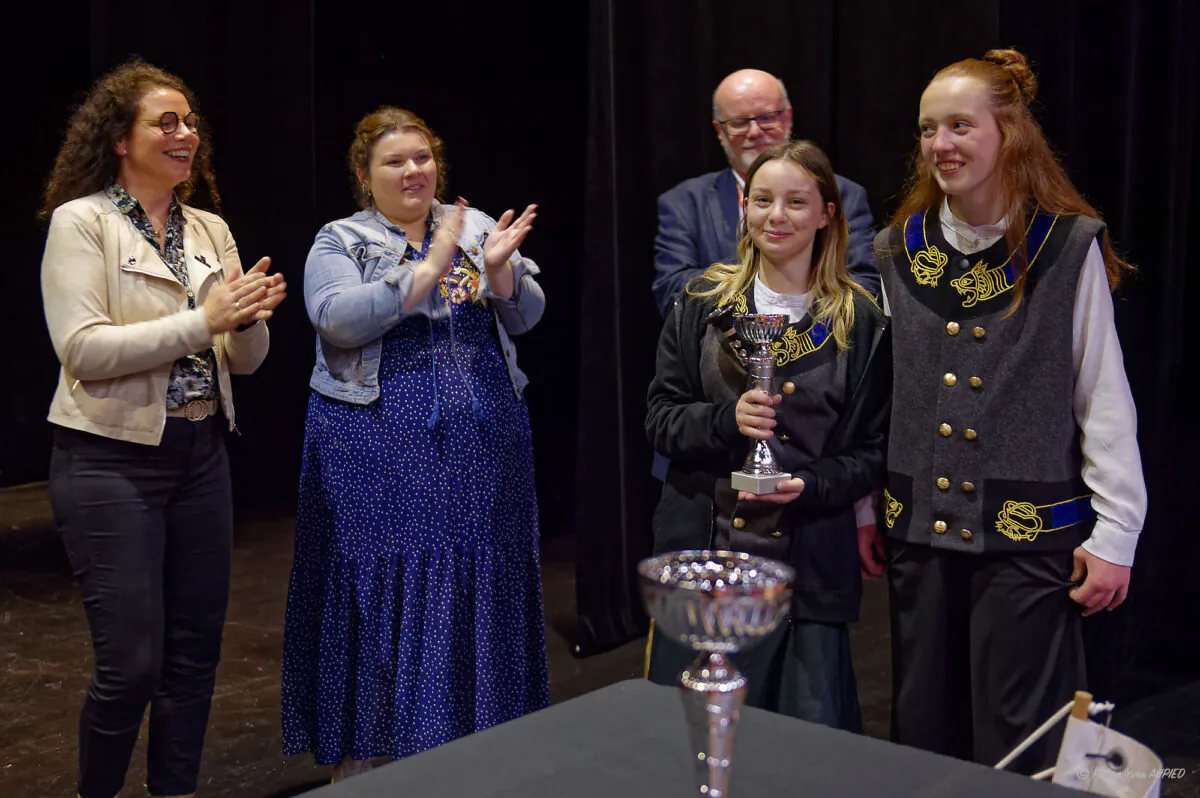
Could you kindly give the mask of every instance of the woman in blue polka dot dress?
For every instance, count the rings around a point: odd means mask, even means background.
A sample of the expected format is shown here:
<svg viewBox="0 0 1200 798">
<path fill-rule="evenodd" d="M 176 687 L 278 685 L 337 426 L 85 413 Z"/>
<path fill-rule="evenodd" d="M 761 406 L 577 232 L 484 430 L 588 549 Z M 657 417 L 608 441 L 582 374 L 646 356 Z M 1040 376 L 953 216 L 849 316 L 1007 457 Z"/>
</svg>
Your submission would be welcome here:
<svg viewBox="0 0 1200 798">
<path fill-rule="evenodd" d="M 547 706 L 548 693 L 530 426 L 522 392 L 527 380 L 518 368 L 509 335 L 525 332 L 539 320 L 545 306 L 535 264 L 516 252 L 535 216 L 535 205 L 518 216 L 508 210 L 497 222 L 470 207 L 438 203 L 447 172 L 442 143 L 418 116 L 386 106 L 360 120 L 348 158 L 362 211 L 322 228 L 305 263 L 305 302 L 319 337 L 305 432 L 294 562 L 288 598 L 282 680 L 283 747 L 286 754 L 312 752 L 320 765 L 335 765 L 335 779 L 351 775 L 373 757 L 401 758 Z"/>
</svg>

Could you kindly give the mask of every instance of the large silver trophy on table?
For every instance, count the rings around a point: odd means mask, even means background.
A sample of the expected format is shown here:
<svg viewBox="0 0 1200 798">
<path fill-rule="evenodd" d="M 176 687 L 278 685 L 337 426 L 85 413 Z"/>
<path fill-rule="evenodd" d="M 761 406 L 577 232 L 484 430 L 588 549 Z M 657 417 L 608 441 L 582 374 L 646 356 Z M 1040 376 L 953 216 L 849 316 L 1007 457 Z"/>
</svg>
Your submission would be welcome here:
<svg viewBox="0 0 1200 798">
<path fill-rule="evenodd" d="M 648 612 L 655 621 L 656 632 L 698 651 L 697 659 L 680 673 L 680 685 L 692 748 L 696 752 L 695 773 L 699 793 L 710 798 L 728 798 L 736 730 L 746 691 L 746 680 L 727 659 L 727 654 L 755 646 L 786 618 L 792 592 L 793 569 L 773 560 L 737 552 L 688 550 L 663 554 L 640 561 L 638 566 L 640 590 Z"/>
<path fill-rule="evenodd" d="M 745 313 L 734 315 L 734 329 L 739 338 L 752 348 L 752 352 L 744 356 L 748 372 L 748 390 L 762 390 L 771 396 L 775 362 L 775 358 L 770 351 L 770 345 L 781 337 L 789 320 L 788 316 L 781 314 L 753 314 Z M 792 476 L 779 470 L 773 453 L 765 440 L 756 440 L 744 462 L 742 470 L 731 474 L 731 487 L 735 490 L 745 491 L 758 495 L 774 493 L 779 482 L 788 479 Z"/>
</svg>

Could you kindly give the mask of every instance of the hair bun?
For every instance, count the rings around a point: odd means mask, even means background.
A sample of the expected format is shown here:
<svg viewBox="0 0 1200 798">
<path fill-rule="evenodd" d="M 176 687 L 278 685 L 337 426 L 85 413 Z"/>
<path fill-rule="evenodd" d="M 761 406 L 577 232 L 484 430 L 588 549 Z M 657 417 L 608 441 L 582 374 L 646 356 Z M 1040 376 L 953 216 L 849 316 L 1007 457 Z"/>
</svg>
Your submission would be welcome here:
<svg viewBox="0 0 1200 798">
<path fill-rule="evenodd" d="M 1008 72 L 1018 90 L 1023 103 L 1029 105 L 1036 96 L 1037 86 L 1037 80 L 1024 55 L 1015 49 L 991 49 L 984 56 L 984 60 L 999 65 Z"/>
</svg>

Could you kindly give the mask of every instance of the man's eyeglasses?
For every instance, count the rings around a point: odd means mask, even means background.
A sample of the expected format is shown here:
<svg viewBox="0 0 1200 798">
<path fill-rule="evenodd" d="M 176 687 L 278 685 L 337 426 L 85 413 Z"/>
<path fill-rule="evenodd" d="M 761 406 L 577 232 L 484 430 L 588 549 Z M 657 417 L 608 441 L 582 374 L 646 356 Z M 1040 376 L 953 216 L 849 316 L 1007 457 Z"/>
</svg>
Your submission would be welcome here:
<svg viewBox="0 0 1200 798">
<path fill-rule="evenodd" d="M 164 134 L 172 134 L 178 129 L 180 118 L 176 112 L 169 111 L 163 113 L 158 119 L 142 119 L 141 121 L 153 124 L 160 128 Z M 200 117 L 194 112 L 190 112 L 183 118 L 183 122 L 190 131 L 198 132 L 200 123 Z"/>
<path fill-rule="evenodd" d="M 779 129 L 783 126 L 783 116 L 787 109 L 781 109 L 750 117 L 740 117 L 717 121 L 722 126 L 727 135 L 743 135 L 750 130 L 751 123 L 756 123 L 763 132 L 772 132 Z"/>
</svg>

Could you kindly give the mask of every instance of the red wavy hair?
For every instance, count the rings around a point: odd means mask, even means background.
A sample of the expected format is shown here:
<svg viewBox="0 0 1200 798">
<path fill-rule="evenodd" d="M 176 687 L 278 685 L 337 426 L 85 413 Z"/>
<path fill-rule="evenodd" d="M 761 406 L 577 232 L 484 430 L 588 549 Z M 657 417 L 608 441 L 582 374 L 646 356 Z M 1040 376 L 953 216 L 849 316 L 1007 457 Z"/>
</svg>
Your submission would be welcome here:
<svg viewBox="0 0 1200 798">
<path fill-rule="evenodd" d="M 1076 189 L 1050 147 L 1040 126 L 1033 117 L 1029 107 L 1036 94 L 1037 80 L 1024 55 L 1014 49 L 992 49 L 981 59 L 971 58 L 956 62 L 940 70 L 929 83 L 954 76 L 977 79 L 989 96 L 989 106 L 1001 132 L 1001 146 L 996 168 L 1002 176 L 1002 202 L 1011 214 L 1005 237 L 1018 272 L 1013 292 L 1013 309 L 1021 302 L 1029 259 L 1024 239 L 1030 211 L 1035 206 L 1052 213 L 1088 216 L 1102 221 L 1101 216 Z M 925 161 L 918 142 L 903 199 L 889 224 L 900 227 L 914 213 L 939 207 L 945 195 Z M 1110 288 L 1115 290 L 1124 274 L 1135 268 L 1120 258 L 1105 234 L 1100 241 Z"/>
</svg>

